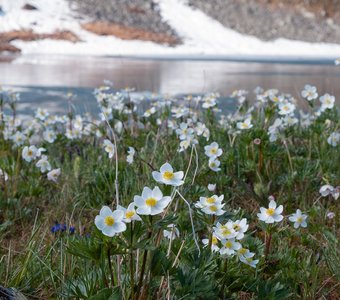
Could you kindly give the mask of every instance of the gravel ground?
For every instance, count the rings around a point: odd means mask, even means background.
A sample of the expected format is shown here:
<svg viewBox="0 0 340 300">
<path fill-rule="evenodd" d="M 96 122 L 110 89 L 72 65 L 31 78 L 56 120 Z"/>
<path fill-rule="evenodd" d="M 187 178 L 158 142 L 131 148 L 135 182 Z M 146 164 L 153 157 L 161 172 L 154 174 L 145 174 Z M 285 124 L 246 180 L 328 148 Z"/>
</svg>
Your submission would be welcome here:
<svg viewBox="0 0 340 300">
<path fill-rule="evenodd" d="M 269 6 L 254 0 L 194 0 L 189 0 L 188 3 L 192 6 L 199 9 L 220 22 L 225 26 L 244 34 L 256 36 L 263 40 L 271 40 L 283 37 L 290 39 L 312 42 L 319 42 L 340 43 L 340 22 L 336 24 L 330 19 L 318 17 L 306 10 L 298 10 L 282 5 L 282 1 L 277 1 L 279 4 L 275 6 Z"/>
<path fill-rule="evenodd" d="M 166 34 L 172 36 L 177 37 L 176 32 L 167 24 L 163 22 L 158 10 L 158 6 L 151 0 L 69 0 L 73 8 L 81 14 L 88 16 L 94 21 L 106 21 L 130 27 L 137 27 L 137 28 L 153 32 Z"/>
</svg>

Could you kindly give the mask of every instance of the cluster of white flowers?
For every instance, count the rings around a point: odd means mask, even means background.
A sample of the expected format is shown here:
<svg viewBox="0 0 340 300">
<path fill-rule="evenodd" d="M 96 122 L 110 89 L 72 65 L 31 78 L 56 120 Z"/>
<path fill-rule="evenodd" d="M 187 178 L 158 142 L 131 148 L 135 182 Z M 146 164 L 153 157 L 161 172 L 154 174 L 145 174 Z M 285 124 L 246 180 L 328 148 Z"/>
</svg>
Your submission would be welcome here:
<svg viewBox="0 0 340 300">
<path fill-rule="evenodd" d="M 225 204 L 222 204 L 223 198 L 224 200 L 224 195 L 219 196 L 215 195 L 214 195 L 210 197 L 200 197 L 199 201 L 195 202 L 195 207 L 201 209 L 205 214 L 210 215 L 214 215 L 219 216 L 223 215 L 226 211 L 223 208 Z"/>
<path fill-rule="evenodd" d="M 278 223 L 282 221 L 284 218 L 282 214 L 283 212 L 283 206 L 279 204 L 278 208 L 276 202 L 272 198 L 274 197 L 270 197 L 269 207 L 267 208 L 261 207 L 260 209 L 260 213 L 257 214 L 259 220 L 264 222 L 268 224 Z M 294 222 L 294 228 L 305 227 L 307 227 L 307 223 L 306 220 L 308 216 L 302 213 L 300 209 L 297 209 L 296 213 L 291 215 L 288 219 L 292 222 Z"/>
<path fill-rule="evenodd" d="M 215 172 L 217 172 L 221 170 L 220 166 L 220 162 L 218 158 L 222 155 L 223 151 L 219 147 L 218 143 L 214 142 L 209 145 L 204 146 L 205 154 L 209 159 L 209 161 L 208 165 L 211 170 Z"/>
</svg>

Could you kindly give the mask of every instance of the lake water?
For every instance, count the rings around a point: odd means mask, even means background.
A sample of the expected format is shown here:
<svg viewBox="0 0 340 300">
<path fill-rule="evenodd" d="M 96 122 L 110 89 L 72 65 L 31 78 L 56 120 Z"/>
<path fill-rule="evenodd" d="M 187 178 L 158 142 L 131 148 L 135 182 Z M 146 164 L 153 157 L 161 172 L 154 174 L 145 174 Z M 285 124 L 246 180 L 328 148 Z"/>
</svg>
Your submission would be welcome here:
<svg viewBox="0 0 340 300">
<path fill-rule="evenodd" d="M 183 94 L 212 92 L 218 92 L 226 98 L 236 89 L 244 89 L 252 91 L 257 85 L 266 89 L 276 88 L 283 92 L 291 94 L 297 98 L 301 106 L 305 105 L 300 98 L 300 92 L 307 83 L 317 86 L 320 94 L 327 92 L 338 97 L 337 102 L 340 103 L 340 68 L 333 65 L 331 61 L 291 61 L 271 62 L 264 60 L 260 62 L 252 61 L 233 61 L 229 59 L 215 58 L 204 60 L 184 58 L 180 59 L 156 59 L 146 58 L 142 59 L 126 58 L 94 57 L 24 56 L 13 59 L 8 57 L 0 57 L 0 86 L 13 89 L 21 92 L 20 110 L 21 114 L 31 114 L 38 107 L 43 107 L 53 112 L 65 113 L 67 108 L 66 93 L 71 92 L 76 95 L 75 104 L 80 111 L 97 112 L 97 105 L 92 94 L 94 88 L 102 85 L 104 80 L 112 81 L 115 88 L 135 87 L 137 91 L 148 91 L 165 94 Z M 224 105 L 234 105 L 229 101 L 225 101 Z"/>
</svg>

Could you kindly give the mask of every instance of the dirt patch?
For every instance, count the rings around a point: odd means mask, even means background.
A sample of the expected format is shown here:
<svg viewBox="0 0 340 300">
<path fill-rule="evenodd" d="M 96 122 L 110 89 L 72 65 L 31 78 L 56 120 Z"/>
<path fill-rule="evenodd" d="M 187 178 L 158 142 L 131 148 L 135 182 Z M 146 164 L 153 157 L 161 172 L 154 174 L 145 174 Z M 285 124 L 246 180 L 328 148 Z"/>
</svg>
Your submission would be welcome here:
<svg viewBox="0 0 340 300">
<path fill-rule="evenodd" d="M 109 22 L 97 21 L 99 22 L 92 22 L 83 24 L 82 28 L 98 35 L 107 36 L 114 36 L 121 39 L 126 40 L 135 40 L 150 41 L 161 44 L 167 44 L 173 46 L 177 45 L 181 42 L 175 37 L 162 33 L 157 33 L 137 28 L 130 27 Z"/>
<path fill-rule="evenodd" d="M 14 30 L 12 31 L 4 32 L 0 33 L 0 42 L 6 42 L 8 43 L 14 40 L 32 41 L 44 39 L 65 40 L 73 42 L 79 42 L 80 40 L 77 35 L 70 31 L 57 31 L 53 33 L 49 34 L 42 33 L 44 34 L 35 33 L 31 30 Z"/>
<path fill-rule="evenodd" d="M 9 43 L 5 42 L 0 42 L 0 54 L 1 52 L 5 52 L 18 53 L 22 51 L 18 48 L 14 46 Z"/>
<path fill-rule="evenodd" d="M 12 31 L 4 32 L 0 32 L 0 52 L 8 52 L 17 53 L 22 51 L 20 49 L 10 44 L 10 42 L 15 40 L 30 41 L 34 41 L 43 39 L 64 40 L 73 42 L 77 42 L 81 41 L 77 35 L 70 31 L 57 31 L 53 33 L 45 34 L 34 33 L 32 30 L 14 30 Z"/>
</svg>

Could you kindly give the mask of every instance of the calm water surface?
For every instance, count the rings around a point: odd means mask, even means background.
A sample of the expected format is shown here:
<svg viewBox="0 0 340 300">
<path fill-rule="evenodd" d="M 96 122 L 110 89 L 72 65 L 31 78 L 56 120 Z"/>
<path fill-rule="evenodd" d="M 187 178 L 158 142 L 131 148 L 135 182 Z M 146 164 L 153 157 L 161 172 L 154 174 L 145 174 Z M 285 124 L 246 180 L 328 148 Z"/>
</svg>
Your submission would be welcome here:
<svg viewBox="0 0 340 300">
<path fill-rule="evenodd" d="M 38 106 L 43 107 L 55 112 L 66 113 L 67 105 L 65 94 L 71 92 L 77 95 L 75 102 L 76 107 L 82 111 L 97 112 L 97 105 L 92 94 L 93 88 L 100 86 L 105 79 L 113 82 L 115 88 L 134 87 L 138 91 L 148 91 L 166 94 L 171 94 L 217 92 L 226 97 L 235 89 L 242 89 L 253 90 L 257 85 L 266 89 L 276 88 L 285 93 L 290 93 L 300 101 L 300 105 L 304 106 L 299 96 L 301 90 L 306 83 L 318 86 L 319 94 L 327 92 L 335 95 L 340 104 L 340 67 L 320 62 L 312 63 L 300 63 L 238 62 L 210 60 L 201 61 L 197 60 L 146 59 L 95 57 L 30 56 L 32 57 L 19 57 L 13 60 L 4 57 L 0 58 L 0 85 L 21 92 L 20 110 L 21 114 L 31 114 Z M 221 105 L 234 106 L 232 102 L 226 101 Z"/>
</svg>

